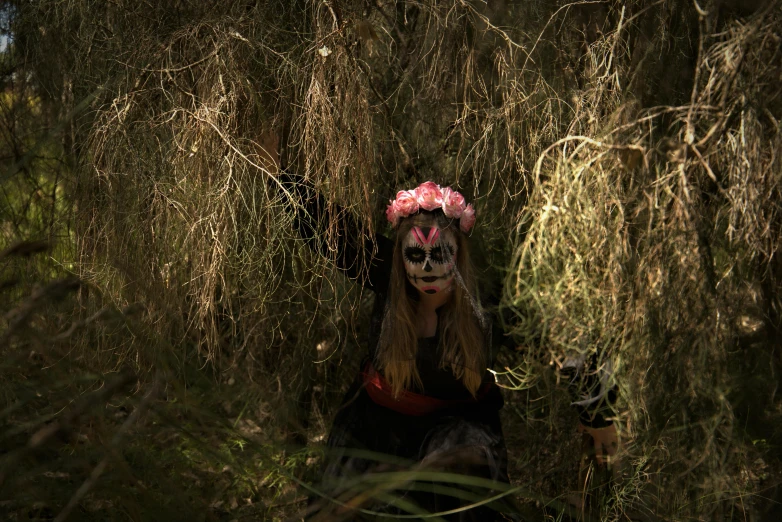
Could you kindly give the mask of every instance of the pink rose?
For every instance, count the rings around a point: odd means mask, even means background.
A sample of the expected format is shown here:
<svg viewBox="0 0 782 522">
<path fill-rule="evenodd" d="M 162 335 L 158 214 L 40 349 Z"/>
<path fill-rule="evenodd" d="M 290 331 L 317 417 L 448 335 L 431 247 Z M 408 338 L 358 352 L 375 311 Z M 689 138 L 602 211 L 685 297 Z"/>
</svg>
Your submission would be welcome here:
<svg viewBox="0 0 782 522">
<path fill-rule="evenodd" d="M 448 187 L 442 189 L 442 208 L 445 215 L 450 218 L 455 219 L 460 218 L 465 207 L 465 199 L 460 193 Z"/>
<path fill-rule="evenodd" d="M 465 233 L 469 232 L 473 226 L 476 220 L 475 211 L 471 204 L 467 204 L 461 216 L 460 221 L 460 226 L 461 230 Z"/>
<path fill-rule="evenodd" d="M 419 205 L 417 195 L 415 191 L 399 191 L 396 196 L 395 200 L 390 201 L 386 211 L 386 219 L 391 222 L 393 227 L 397 226 L 401 218 L 405 218 L 419 211 Z"/>
<path fill-rule="evenodd" d="M 395 202 L 397 211 L 400 215 L 400 217 L 407 217 L 419 211 L 419 204 L 416 193 L 415 191 L 398 191 Z"/>
<path fill-rule="evenodd" d="M 418 203 L 422 209 L 430 211 L 441 207 L 443 200 L 442 193 L 439 186 L 433 182 L 427 181 L 415 189 L 415 192 L 417 196 Z"/>
<path fill-rule="evenodd" d="M 397 211 L 396 201 L 390 201 L 388 206 L 386 210 L 386 217 L 388 221 L 392 224 L 392 227 L 396 227 L 398 225 L 400 217 Z"/>
</svg>

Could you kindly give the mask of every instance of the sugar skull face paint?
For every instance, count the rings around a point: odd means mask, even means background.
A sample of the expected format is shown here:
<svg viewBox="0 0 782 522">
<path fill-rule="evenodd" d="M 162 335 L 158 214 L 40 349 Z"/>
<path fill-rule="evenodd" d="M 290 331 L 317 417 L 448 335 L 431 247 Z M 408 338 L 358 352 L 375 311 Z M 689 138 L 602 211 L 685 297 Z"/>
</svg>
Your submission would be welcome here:
<svg viewBox="0 0 782 522">
<path fill-rule="evenodd" d="M 410 283 L 421 292 L 433 295 L 450 287 L 453 281 L 456 255 L 456 244 L 450 231 L 442 231 L 436 227 L 413 227 L 403 241 L 403 259 L 407 276 Z"/>
</svg>

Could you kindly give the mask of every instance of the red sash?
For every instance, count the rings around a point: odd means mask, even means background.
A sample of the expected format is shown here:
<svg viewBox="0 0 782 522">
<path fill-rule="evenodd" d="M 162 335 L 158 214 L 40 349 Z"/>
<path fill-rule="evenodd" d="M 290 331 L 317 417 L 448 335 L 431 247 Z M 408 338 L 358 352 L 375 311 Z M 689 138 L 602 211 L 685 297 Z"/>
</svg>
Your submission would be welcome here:
<svg viewBox="0 0 782 522">
<path fill-rule="evenodd" d="M 395 397 L 391 385 L 380 373 L 376 371 L 371 362 L 368 362 L 362 373 L 364 386 L 369 396 L 376 404 L 406 415 L 419 416 L 424 416 L 446 408 L 477 403 L 487 394 L 491 387 L 491 383 L 484 384 L 477 392 L 475 398 L 459 400 L 445 400 L 404 390 Z"/>
</svg>

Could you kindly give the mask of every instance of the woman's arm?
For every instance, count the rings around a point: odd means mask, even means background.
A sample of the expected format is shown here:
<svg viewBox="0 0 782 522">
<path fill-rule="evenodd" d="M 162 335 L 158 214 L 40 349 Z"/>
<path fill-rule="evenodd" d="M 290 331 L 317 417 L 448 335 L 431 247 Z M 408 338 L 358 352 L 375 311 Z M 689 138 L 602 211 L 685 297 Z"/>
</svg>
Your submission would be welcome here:
<svg viewBox="0 0 782 522">
<path fill-rule="evenodd" d="M 325 256 L 330 256 L 326 235 L 329 224 L 334 227 L 333 233 L 336 234 L 336 251 L 334 258 L 337 267 L 364 286 L 376 292 L 385 292 L 388 287 L 393 251 L 393 243 L 383 235 L 376 234 L 374 240 L 362 237 L 360 233 L 360 228 L 351 214 L 338 206 L 329 206 L 323 196 L 302 177 L 289 172 L 281 171 L 278 177 L 279 187 L 286 209 L 294 218 L 294 227 L 311 248 Z"/>
<path fill-rule="evenodd" d="M 581 424 L 590 428 L 602 428 L 613 424 L 609 417 L 613 415 L 613 405 L 616 400 L 616 386 L 611 382 L 613 375 L 613 369 L 609 361 L 599 366 L 596 360 L 587 361 L 585 356 L 566 358 L 559 372 L 567 379 L 568 388 L 574 400 L 571 404 L 578 412 Z"/>
<path fill-rule="evenodd" d="M 599 366 L 594 360 L 588 365 L 584 357 L 566 359 L 560 371 L 564 376 L 568 377 L 568 388 L 575 400 L 571 403 L 578 411 L 580 423 L 578 432 L 590 434 L 593 442 L 596 461 L 600 464 L 607 463 L 611 465 L 619 448 L 620 440 L 616 427 L 610 418 L 613 414 L 613 406 L 616 400 L 616 386 L 612 383 L 613 370 L 609 362 Z"/>
<path fill-rule="evenodd" d="M 303 240 L 307 242 L 309 247 L 325 256 L 331 255 L 325 233 L 331 226 L 336 234 L 336 253 L 334 257 L 337 267 L 366 287 L 376 292 L 385 292 L 388 286 L 393 250 L 393 242 L 381 235 L 376 233 L 374 240 L 361 236 L 360 228 L 351 214 L 340 207 L 327 205 L 325 198 L 303 177 L 280 168 L 279 141 L 277 135 L 271 132 L 266 132 L 261 137 L 261 164 L 272 177 L 270 184 L 280 196 L 286 209 L 294 217 L 294 226 Z"/>
</svg>

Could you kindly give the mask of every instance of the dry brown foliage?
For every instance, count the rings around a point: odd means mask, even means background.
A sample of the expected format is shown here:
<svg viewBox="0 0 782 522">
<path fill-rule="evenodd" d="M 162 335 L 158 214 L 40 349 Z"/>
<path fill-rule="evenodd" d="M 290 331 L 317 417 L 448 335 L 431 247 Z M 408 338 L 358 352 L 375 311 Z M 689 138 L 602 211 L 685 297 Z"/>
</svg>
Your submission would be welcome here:
<svg viewBox="0 0 782 522">
<path fill-rule="evenodd" d="M 233 378 L 274 405 L 298 404 L 304 411 L 275 420 L 277 427 L 307 432 L 300 424 L 312 417 L 310 433 L 327 427 L 329 409 L 362 349 L 368 301 L 321 256 L 310 251 L 294 232 L 268 151 L 276 134 L 282 164 L 308 179 L 325 197 L 328 205 L 356 218 L 366 236 L 386 230 L 381 211 L 395 191 L 429 179 L 457 186 L 478 207 L 479 223 L 473 238 L 485 269 L 485 298 L 503 286 L 501 314 L 520 351 L 505 358 L 511 370 L 501 381 L 542 396 L 557 395 L 548 365 L 576 352 L 612 362 L 621 397 L 616 417 L 626 436 L 626 475 L 600 505 L 601 517 L 658 516 L 665 519 L 740 518 L 758 503 L 752 497 L 777 484 L 760 475 L 765 461 L 778 458 L 780 416 L 775 387 L 782 330 L 780 241 L 780 89 L 782 21 L 779 2 L 583 1 L 370 0 L 71 2 L 15 2 L 17 42 L 46 107 L 60 107 L 55 119 L 66 121 L 61 145 L 74 165 L 67 186 L 75 246 L 74 271 L 83 282 L 73 320 L 82 324 L 103 309 L 120 310 L 139 302 L 145 311 L 134 330 L 75 328 L 73 345 L 87 365 L 108 369 L 131 366 L 143 382 L 167 352 L 180 363 L 167 368 L 184 375 L 186 363 L 201 365 L 223 383 Z M 544 444 L 563 409 L 555 407 L 533 444 Z M 338 228 L 324 222 L 323 237 L 333 252 Z M 572 488 L 576 473 L 568 467 L 553 481 Z M 541 498 L 562 494 L 548 484 L 531 492 Z M 538 426 L 526 410 L 512 421 Z M 90 109 L 72 113 L 87 98 Z"/>
</svg>

